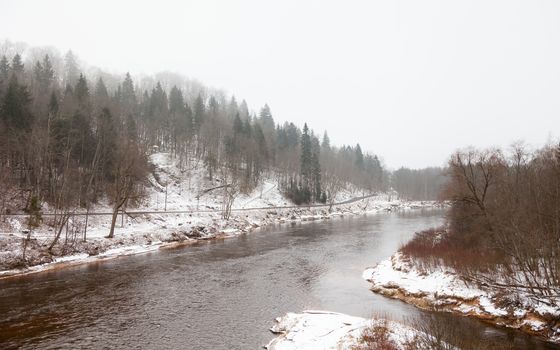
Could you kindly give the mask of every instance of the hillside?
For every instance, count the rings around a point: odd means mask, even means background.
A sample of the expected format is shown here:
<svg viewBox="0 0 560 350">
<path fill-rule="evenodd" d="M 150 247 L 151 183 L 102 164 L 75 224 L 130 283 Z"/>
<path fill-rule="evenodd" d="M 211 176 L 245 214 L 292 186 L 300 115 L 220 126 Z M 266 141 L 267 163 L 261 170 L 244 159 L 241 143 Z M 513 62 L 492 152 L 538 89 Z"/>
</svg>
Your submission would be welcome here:
<svg viewBox="0 0 560 350">
<path fill-rule="evenodd" d="M 232 216 L 225 220 L 222 209 L 224 190 L 220 188 L 204 193 L 208 189 L 221 186 L 223 180 L 218 177 L 210 180 L 205 170 L 194 164 L 189 169 L 181 169 L 176 158 L 167 153 L 153 153 L 149 158 L 153 169 L 148 177 L 149 181 L 145 195 L 136 208 L 126 208 L 126 214 L 119 213 L 114 238 L 106 238 L 110 229 L 112 207 L 106 199 L 93 207 L 86 219 L 85 210 L 75 208 L 57 243 L 49 250 L 56 234 L 55 218 L 47 215 L 51 209 L 43 202 L 44 214 L 41 225 L 29 232 L 26 228 L 27 216 L 9 216 L 1 223 L 0 244 L 0 268 L 4 275 L 41 270 L 53 263 L 79 263 L 84 261 L 150 251 L 164 246 L 193 243 L 199 240 L 232 236 L 250 231 L 255 228 L 275 223 L 314 220 L 381 210 L 392 210 L 399 208 L 416 207 L 421 204 L 396 201 L 396 195 L 381 194 L 354 203 L 335 205 L 329 212 L 329 206 L 309 207 L 297 207 L 281 192 L 275 178 L 267 178 L 249 194 L 240 194 L 234 198 Z M 336 202 L 344 202 L 352 198 L 362 196 L 363 192 L 349 186 L 337 194 Z"/>
</svg>

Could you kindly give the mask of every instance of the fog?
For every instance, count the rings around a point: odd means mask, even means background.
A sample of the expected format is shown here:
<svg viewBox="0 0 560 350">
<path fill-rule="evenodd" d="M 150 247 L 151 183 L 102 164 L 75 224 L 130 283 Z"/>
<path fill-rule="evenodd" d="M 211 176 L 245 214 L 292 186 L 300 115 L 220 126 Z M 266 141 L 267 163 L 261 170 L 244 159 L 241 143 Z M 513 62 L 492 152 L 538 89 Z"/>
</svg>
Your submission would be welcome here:
<svg viewBox="0 0 560 350">
<path fill-rule="evenodd" d="M 293 121 L 300 125 L 307 121 L 318 134 L 327 129 L 334 144 L 361 144 L 362 148 L 381 155 L 388 167 L 442 165 L 456 148 L 468 146 L 504 146 L 521 139 L 536 146 L 555 140 L 560 129 L 560 45 L 560 3 L 553 1 L 398 1 L 236 1 L 8 1 L 0 3 L 0 39 L 23 41 L 35 46 L 51 45 L 63 50 L 72 49 L 82 60 L 113 72 L 152 73 L 167 70 L 181 73 L 246 100 L 255 111 L 268 102 L 276 122 Z"/>
</svg>

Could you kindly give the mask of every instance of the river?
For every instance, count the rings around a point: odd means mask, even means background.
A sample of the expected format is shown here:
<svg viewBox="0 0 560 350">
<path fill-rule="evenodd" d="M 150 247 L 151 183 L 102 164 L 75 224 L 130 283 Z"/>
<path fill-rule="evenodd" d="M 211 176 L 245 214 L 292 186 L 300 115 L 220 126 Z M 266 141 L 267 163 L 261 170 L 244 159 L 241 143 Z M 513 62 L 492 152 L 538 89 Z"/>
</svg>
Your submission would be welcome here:
<svg viewBox="0 0 560 350">
<path fill-rule="evenodd" d="M 264 228 L 236 238 L 202 243 L 192 246 L 121 258 L 0 281 L 0 348 L 43 349 L 75 348 L 142 349 L 258 349 L 274 337 L 267 331 L 277 316 L 306 309 L 321 309 L 346 313 L 354 316 L 390 315 L 395 318 L 415 316 L 422 312 L 407 304 L 377 295 L 369 291 L 368 284 L 361 276 L 364 269 L 389 256 L 416 231 L 440 224 L 443 216 L 441 209 L 391 213 L 384 213 L 335 219 L 327 221 L 286 224 Z M 472 322 L 479 337 L 514 337 L 520 349 L 556 349 L 560 348 L 514 331 L 495 328 L 474 320 L 456 317 L 456 322 Z"/>
</svg>

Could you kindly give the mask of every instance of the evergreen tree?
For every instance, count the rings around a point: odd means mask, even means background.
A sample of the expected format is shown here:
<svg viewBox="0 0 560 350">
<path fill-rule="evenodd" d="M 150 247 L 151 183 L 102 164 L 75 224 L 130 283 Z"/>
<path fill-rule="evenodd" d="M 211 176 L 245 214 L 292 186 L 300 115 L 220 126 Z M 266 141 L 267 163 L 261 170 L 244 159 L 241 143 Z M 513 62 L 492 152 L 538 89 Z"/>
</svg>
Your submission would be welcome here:
<svg viewBox="0 0 560 350">
<path fill-rule="evenodd" d="M 239 110 L 240 116 L 243 120 L 249 118 L 249 109 L 246 101 L 244 100 L 243 99 L 240 105 L 239 106 Z"/>
<path fill-rule="evenodd" d="M 77 60 L 72 51 L 71 50 L 66 53 L 64 60 L 64 84 L 73 86 L 77 83 L 80 74 L 78 65 Z"/>
<path fill-rule="evenodd" d="M 315 137 L 313 137 L 312 144 L 311 170 L 313 186 L 313 196 L 316 201 L 320 200 L 322 192 L 321 181 L 321 173 L 320 160 L 319 162 L 320 156 L 320 147 L 319 140 Z"/>
<path fill-rule="evenodd" d="M 227 110 L 228 114 L 230 117 L 231 118 L 235 118 L 235 117 L 239 112 L 239 110 L 237 102 L 235 96 L 232 96 L 229 104 Z"/>
<path fill-rule="evenodd" d="M 234 118 L 233 126 L 234 136 L 236 136 L 244 133 L 244 126 L 239 114 L 237 112 Z"/>
<path fill-rule="evenodd" d="M 24 64 L 23 64 L 21 56 L 18 54 L 17 54 L 13 57 L 12 61 L 12 65 L 11 66 L 13 74 L 14 74 L 19 78 L 21 78 L 24 71 Z"/>
<path fill-rule="evenodd" d="M 330 139 L 326 131 L 325 131 L 323 135 L 322 143 L 321 144 L 321 148 L 328 151 L 329 149 L 330 151 Z"/>
<path fill-rule="evenodd" d="M 109 103 L 109 94 L 106 86 L 102 78 L 100 77 L 99 77 L 95 85 L 94 95 L 94 99 L 96 107 L 96 114 L 100 112 L 100 109 L 107 107 Z"/>
<path fill-rule="evenodd" d="M 33 68 L 34 77 L 37 82 L 41 85 L 42 85 L 43 75 L 43 69 L 42 65 L 40 61 L 36 61 L 35 65 Z"/>
<path fill-rule="evenodd" d="M 78 81 L 74 89 L 74 96 L 77 100 L 78 104 L 78 108 L 79 108 L 82 114 L 88 114 L 89 116 L 91 106 L 90 101 L 90 93 L 86 78 L 83 74 L 80 74 Z"/>
<path fill-rule="evenodd" d="M 275 126 L 274 120 L 271 113 L 270 107 L 266 103 L 265 106 L 260 110 L 259 117 L 259 122 L 260 122 L 264 132 L 266 133 L 267 131 L 274 130 Z"/>
<path fill-rule="evenodd" d="M 102 145 L 100 158 L 102 175 L 108 180 L 112 182 L 113 178 L 114 170 L 116 159 L 117 141 L 118 135 L 116 129 L 116 124 L 110 111 L 107 107 L 103 109 L 99 118 L 100 122 L 98 136 L 100 139 L 100 144 Z"/>
<path fill-rule="evenodd" d="M 359 170 L 363 170 L 364 168 L 364 154 L 363 156 L 362 150 L 359 144 L 358 143 L 355 149 L 355 165 Z"/>
<path fill-rule="evenodd" d="M 309 193 L 311 185 L 312 172 L 312 150 L 311 139 L 309 134 L 309 130 L 307 125 L 305 122 L 301 139 L 301 161 L 300 165 L 301 187 L 303 191 Z M 305 195 L 303 199 L 306 202 L 310 200 L 310 195 Z"/>
<path fill-rule="evenodd" d="M 124 80 L 121 86 L 121 91 L 120 98 L 123 104 L 126 113 L 133 113 L 135 109 L 137 102 L 135 90 L 133 81 L 130 74 L 127 72 Z M 161 86 L 158 81 L 159 86 L 161 90 Z"/>
<path fill-rule="evenodd" d="M 55 115 L 57 115 L 59 110 L 59 104 L 57 96 L 54 90 L 53 90 L 50 97 L 49 104 L 48 109 L 49 107 L 49 113 L 54 116 Z"/>
<path fill-rule="evenodd" d="M 47 89 L 50 85 L 54 79 L 54 71 L 48 55 L 45 55 L 42 63 L 38 61 L 35 64 L 34 69 L 34 73 L 36 81 L 38 82 L 41 89 Z"/>
<path fill-rule="evenodd" d="M 54 69 L 52 65 L 52 63 L 48 54 L 46 54 L 43 59 L 42 68 L 43 68 L 42 81 L 45 87 L 47 87 L 53 82 L 55 75 Z"/>
<path fill-rule="evenodd" d="M 10 70 L 10 66 L 7 58 L 4 54 L 0 59 L 0 82 L 7 81 L 9 76 Z"/>
<path fill-rule="evenodd" d="M 178 116 L 184 114 L 185 104 L 183 96 L 181 90 L 179 89 L 175 86 L 174 85 L 170 92 L 169 97 L 169 109 L 170 113 L 174 116 Z"/>
<path fill-rule="evenodd" d="M 194 114 L 193 118 L 194 130 L 198 133 L 204 121 L 205 111 L 204 101 L 203 100 L 201 95 L 199 94 L 197 98 L 195 100 L 193 108 L 193 114 Z"/>
<path fill-rule="evenodd" d="M 168 103 L 167 96 L 165 92 L 162 87 L 160 82 L 158 82 L 155 87 L 152 91 L 150 98 L 150 114 L 153 121 L 160 122 L 165 121 L 168 110 Z"/>
<path fill-rule="evenodd" d="M 74 94 L 78 100 L 78 101 L 82 103 L 86 102 L 90 95 L 88 86 L 87 81 L 84 75 L 80 74 L 78 81 L 74 89 Z"/>
<path fill-rule="evenodd" d="M 19 84 L 15 74 L 10 80 L 9 84 L 3 99 L 1 110 L 4 123 L 9 127 L 22 130 L 30 130 L 33 122 L 33 116 L 29 109 L 31 100 L 30 95 L 25 86 Z"/>
</svg>

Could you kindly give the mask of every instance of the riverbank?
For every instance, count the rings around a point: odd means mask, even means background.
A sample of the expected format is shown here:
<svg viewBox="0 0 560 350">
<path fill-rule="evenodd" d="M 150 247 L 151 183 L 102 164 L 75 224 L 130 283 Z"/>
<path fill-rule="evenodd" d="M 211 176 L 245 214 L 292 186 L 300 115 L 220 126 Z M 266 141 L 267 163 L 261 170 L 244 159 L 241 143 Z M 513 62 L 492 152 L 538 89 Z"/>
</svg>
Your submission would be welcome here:
<svg viewBox="0 0 560 350">
<path fill-rule="evenodd" d="M 222 219 L 221 213 L 217 211 L 194 214 L 147 214 L 131 219 L 127 217 L 126 223 L 116 229 L 115 238 L 106 238 L 109 222 L 100 218 L 89 219 L 87 240 L 83 241 L 81 235 L 63 235 L 60 242 L 49 252 L 48 247 L 54 236 L 53 230 L 46 227 L 39 231 L 33 232 L 27 241 L 27 233 L 17 231 L 0 234 L 0 278 L 4 278 L 33 273 L 91 262 L 116 258 L 122 256 L 151 252 L 159 249 L 194 244 L 200 241 L 229 238 L 250 232 L 257 228 L 275 224 L 323 220 L 351 215 L 359 215 L 382 211 L 403 210 L 422 207 L 431 207 L 435 203 L 427 202 L 422 203 L 416 202 L 388 201 L 386 196 L 376 196 L 349 204 L 335 205 L 330 213 L 327 207 L 312 208 L 307 207 L 284 209 L 255 210 L 238 212 L 234 214 L 227 220 Z M 24 260 L 24 245 L 26 241 L 25 256 Z"/>
<path fill-rule="evenodd" d="M 499 292 L 465 282 L 450 268 L 442 268 L 437 271 L 421 271 L 416 268 L 409 258 L 397 251 L 390 259 L 384 260 L 374 267 L 364 271 L 363 277 L 372 284 L 371 288 L 373 292 L 411 304 L 422 309 L 449 312 L 459 315 L 473 317 L 498 326 L 503 326 L 518 329 L 528 334 L 541 337 L 550 342 L 560 343 L 560 309 L 532 296 L 511 291 L 510 293 Z"/>
<path fill-rule="evenodd" d="M 407 349 L 406 345 L 419 333 L 415 329 L 396 322 L 379 319 L 368 319 L 337 313 L 325 311 L 304 311 L 300 314 L 288 313 L 284 316 L 277 318 L 274 326 L 270 329 L 272 333 L 279 335 L 264 347 L 269 350 L 306 350 L 323 349 L 327 350 L 348 349 L 368 349 L 362 346 L 362 336 L 367 329 L 375 329 L 384 341 L 394 346 L 389 349 L 402 350 Z"/>
</svg>

